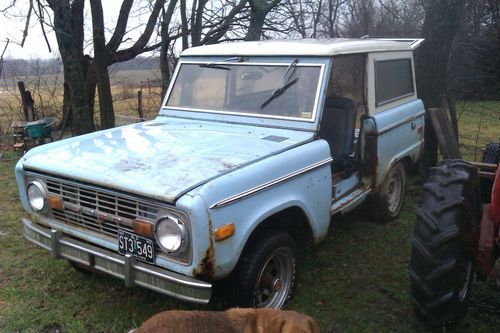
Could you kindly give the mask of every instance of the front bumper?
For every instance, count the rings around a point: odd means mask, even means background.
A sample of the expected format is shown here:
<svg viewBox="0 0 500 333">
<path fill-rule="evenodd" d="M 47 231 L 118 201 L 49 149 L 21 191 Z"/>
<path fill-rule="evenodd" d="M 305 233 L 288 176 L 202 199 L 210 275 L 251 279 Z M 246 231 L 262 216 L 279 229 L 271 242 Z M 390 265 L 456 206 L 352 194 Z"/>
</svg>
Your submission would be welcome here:
<svg viewBox="0 0 500 333">
<path fill-rule="evenodd" d="M 140 286 L 172 297 L 191 302 L 205 304 L 209 302 L 211 295 L 211 284 L 207 283 L 158 267 L 137 261 L 130 255 L 124 256 L 74 239 L 66 236 L 60 232 L 34 223 L 27 219 L 23 219 L 24 235 L 26 239 L 50 251 L 55 259 L 65 259 L 89 266 L 93 269 L 116 277 L 124 280 L 126 286 Z"/>
</svg>

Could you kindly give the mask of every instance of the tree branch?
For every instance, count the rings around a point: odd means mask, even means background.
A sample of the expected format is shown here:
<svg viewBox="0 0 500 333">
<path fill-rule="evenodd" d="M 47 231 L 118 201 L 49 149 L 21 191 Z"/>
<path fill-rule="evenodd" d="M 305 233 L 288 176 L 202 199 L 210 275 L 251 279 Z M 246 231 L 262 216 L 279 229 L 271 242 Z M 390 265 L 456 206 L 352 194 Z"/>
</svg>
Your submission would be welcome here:
<svg viewBox="0 0 500 333">
<path fill-rule="evenodd" d="M 20 44 L 22 48 L 28 35 L 29 26 L 32 10 L 33 12 L 33 0 L 30 0 L 29 3 L 29 7 L 26 19 L 24 31 L 23 29 L 23 37 Z"/>
<path fill-rule="evenodd" d="M 115 52 L 119 46 L 122 42 L 125 34 L 128 20 L 131 8 L 133 4 L 134 0 L 124 0 L 121 7 L 115 29 L 113 34 L 106 46 L 108 52 Z"/>
<path fill-rule="evenodd" d="M 160 12 L 163 7 L 166 0 L 156 0 L 152 11 L 149 17 L 147 24 L 143 33 L 139 38 L 134 45 L 127 49 L 119 51 L 114 53 L 108 63 L 108 65 L 115 63 L 124 61 L 129 60 L 133 58 L 144 51 L 142 50 L 146 47 L 154 29 Z"/>
</svg>

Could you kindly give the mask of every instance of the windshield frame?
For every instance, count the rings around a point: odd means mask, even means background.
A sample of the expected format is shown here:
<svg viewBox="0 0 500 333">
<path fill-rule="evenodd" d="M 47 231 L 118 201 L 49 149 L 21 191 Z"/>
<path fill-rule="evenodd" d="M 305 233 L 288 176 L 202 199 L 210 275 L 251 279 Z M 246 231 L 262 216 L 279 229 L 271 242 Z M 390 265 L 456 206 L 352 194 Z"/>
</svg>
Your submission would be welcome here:
<svg viewBox="0 0 500 333">
<path fill-rule="evenodd" d="M 200 57 L 181 57 L 176 67 L 164 99 L 162 105 L 162 110 L 159 115 L 168 115 L 173 111 L 175 116 L 190 118 L 198 118 L 198 114 L 202 119 L 206 119 L 207 115 L 218 115 L 228 117 L 224 120 L 231 121 L 234 117 L 237 122 L 247 123 L 246 119 L 256 119 L 261 121 L 272 120 L 298 123 L 303 123 L 312 124 L 316 123 L 318 117 L 320 101 L 322 100 L 322 89 L 327 83 L 328 78 L 324 76 L 329 66 L 328 58 L 322 57 L 272 57 L 245 57 L 243 62 L 228 62 L 223 60 L 228 58 L 226 57 L 203 57 L 201 60 Z M 317 86 L 315 93 L 313 107 L 310 118 L 295 117 L 253 113 L 243 112 L 233 112 L 225 110 L 218 110 L 186 107 L 166 106 L 170 97 L 177 79 L 181 67 L 185 64 L 212 64 L 224 66 L 230 66 L 234 65 L 245 66 L 277 66 L 287 68 L 294 59 L 300 60 L 295 66 L 300 67 L 314 67 L 319 68 L 319 72 Z M 291 124 L 279 127 L 297 127 Z M 184 111 L 185 115 L 178 113 Z M 305 127 L 300 125 L 298 127 Z"/>
</svg>

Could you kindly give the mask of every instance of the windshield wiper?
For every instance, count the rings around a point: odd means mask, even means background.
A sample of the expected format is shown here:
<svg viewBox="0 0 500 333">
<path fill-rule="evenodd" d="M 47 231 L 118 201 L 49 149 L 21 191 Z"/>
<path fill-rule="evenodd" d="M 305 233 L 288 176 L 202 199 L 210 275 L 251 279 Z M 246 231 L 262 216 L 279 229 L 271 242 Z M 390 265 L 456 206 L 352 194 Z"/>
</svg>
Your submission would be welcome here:
<svg viewBox="0 0 500 333">
<path fill-rule="evenodd" d="M 232 70 L 228 67 L 227 67 L 214 63 L 211 63 L 207 64 L 200 64 L 199 67 L 208 68 L 217 69 L 228 70 Z"/>
<path fill-rule="evenodd" d="M 297 77 L 283 86 L 275 90 L 274 91 L 270 97 L 263 103 L 261 104 L 260 108 L 262 109 L 266 107 L 270 102 L 282 94 L 289 88 L 298 81 L 299 78 Z"/>
<path fill-rule="evenodd" d="M 219 62 L 215 62 L 211 62 L 213 63 L 204 64 L 200 64 L 199 67 L 206 68 L 218 69 L 227 70 L 231 70 L 230 68 L 219 64 Z M 221 61 L 220 62 L 228 62 L 237 60 L 239 62 L 244 62 L 245 60 L 244 58 L 240 57 L 230 57 L 232 58 L 225 59 Z"/>
<path fill-rule="evenodd" d="M 285 71 L 279 81 L 278 85 L 275 89 L 271 95 L 265 102 L 261 104 L 260 108 L 262 109 L 266 107 L 270 102 L 282 94 L 290 87 L 298 81 L 298 77 L 287 83 L 285 83 L 285 78 L 289 72 L 293 67 L 295 67 L 298 62 L 298 59 L 294 59 L 290 64 Z M 280 86 L 283 82 L 283 86 L 280 87 Z"/>
</svg>

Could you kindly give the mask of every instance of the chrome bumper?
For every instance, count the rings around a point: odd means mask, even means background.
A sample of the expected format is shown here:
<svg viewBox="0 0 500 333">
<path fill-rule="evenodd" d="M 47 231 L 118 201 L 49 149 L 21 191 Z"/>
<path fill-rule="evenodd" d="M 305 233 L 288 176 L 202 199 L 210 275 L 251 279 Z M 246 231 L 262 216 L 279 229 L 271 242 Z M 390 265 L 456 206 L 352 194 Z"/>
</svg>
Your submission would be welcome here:
<svg viewBox="0 0 500 333">
<path fill-rule="evenodd" d="M 23 219 L 24 235 L 26 239 L 50 251 L 55 259 L 67 259 L 90 267 L 95 270 L 111 275 L 124 280 L 126 286 L 139 286 L 186 301 L 204 304 L 209 302 L 211 295 L 211 284 L 200 281 L 165 269 L 139 262 L 129 255 L 123 256 L 105 249 L 93 246 L 66 236 L 60 232 L 34 223 L 27 219 Z"/>
</svg>

